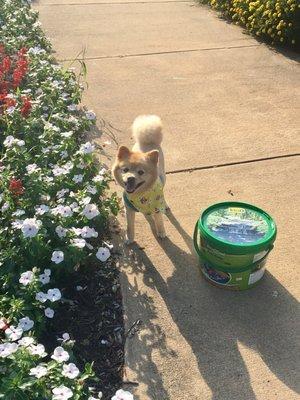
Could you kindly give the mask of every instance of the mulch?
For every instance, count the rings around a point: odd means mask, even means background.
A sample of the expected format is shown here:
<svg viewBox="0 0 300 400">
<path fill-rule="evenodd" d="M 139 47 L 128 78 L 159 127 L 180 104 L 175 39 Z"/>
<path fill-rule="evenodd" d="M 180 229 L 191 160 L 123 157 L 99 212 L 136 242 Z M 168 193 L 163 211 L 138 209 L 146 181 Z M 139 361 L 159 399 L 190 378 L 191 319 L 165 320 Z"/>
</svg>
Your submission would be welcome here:
<svg viewBox="0 0 300 400">
<path fill-rule="evenodd" d="M 64 332 L 69 333 L 72 339 L 76 341 L 73 349 L 78 365 L 82 369 L 85 362 L 93 363 L 93 369 L 97 378 L 97 382 L 92 381 L 89 386 L 95 387 L 96 392 L 101 390 L 103 394 L 103 400 L 109 400 L 122 385 L 124 358 L 124 331 L 122 301 L 119 279 L 119 272 L 116 266 L 116 259 L 112 257 L 103 265 L 82 267 L 71 275 L 67 284 L 63 289 L 63 303 L 57 311 L 56 316 L 53 321 L 43 340 L 50 351 L 60 344 L 52 339 L 61 337 Z"/>
</svg>

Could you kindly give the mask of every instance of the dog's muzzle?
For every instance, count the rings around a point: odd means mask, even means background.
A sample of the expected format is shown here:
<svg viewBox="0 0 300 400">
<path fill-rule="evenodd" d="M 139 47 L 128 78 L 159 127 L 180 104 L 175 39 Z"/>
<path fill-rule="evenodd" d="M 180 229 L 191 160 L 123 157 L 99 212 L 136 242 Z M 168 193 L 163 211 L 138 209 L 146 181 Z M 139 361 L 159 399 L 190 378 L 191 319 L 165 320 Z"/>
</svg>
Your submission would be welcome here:
<svg viewBox="0 0 300 400">
<path fill-rule="evenodd" d="M 136 187 L 136 179 L 133 177 L 128 177 L 125 183 L 125 188 L 128 193 L 133 193 L 135 191 Z"/>
</svg>

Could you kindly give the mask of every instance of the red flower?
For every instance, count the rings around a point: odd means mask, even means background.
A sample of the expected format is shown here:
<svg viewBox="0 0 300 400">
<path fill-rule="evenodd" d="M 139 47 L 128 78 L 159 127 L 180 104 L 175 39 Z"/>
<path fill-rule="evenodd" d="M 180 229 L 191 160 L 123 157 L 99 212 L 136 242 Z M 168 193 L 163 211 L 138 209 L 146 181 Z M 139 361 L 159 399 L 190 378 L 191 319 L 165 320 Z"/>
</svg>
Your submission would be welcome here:
<svg viewBox="0 0 300 400">
<path fill-rule="evenodd" d="M 24 192 L 24 188 L 21 180 L 19 179 L 12 178 L 10 181 L 9 185 L 9 189 L 10 191 L 13 195 L 18 196 L 22 195 Z"/>
<path fill-rule="evenodd" d="M 2 62 L 1 69 L 4 73 L 8 73 L 10 71 L 11 65 L 11 61 L 9 56 L 8 56 L 4 57 L 4 58 Z"/>
<path fill-rule="evenodd" d="M 27 118 L 29 115 L 32 107 L 30 99 L 26 97 L 22 97 L 22 99 L 23 105 L 21 109 L 21 113 L 24 118 Z"/>
<path fill-rule="evenodd" d="M 16 105 L 16 100 L 11 98 L 5 98 L 5 104 L 7 108 L 10 107 L 15 107 Z"/>
</svg>

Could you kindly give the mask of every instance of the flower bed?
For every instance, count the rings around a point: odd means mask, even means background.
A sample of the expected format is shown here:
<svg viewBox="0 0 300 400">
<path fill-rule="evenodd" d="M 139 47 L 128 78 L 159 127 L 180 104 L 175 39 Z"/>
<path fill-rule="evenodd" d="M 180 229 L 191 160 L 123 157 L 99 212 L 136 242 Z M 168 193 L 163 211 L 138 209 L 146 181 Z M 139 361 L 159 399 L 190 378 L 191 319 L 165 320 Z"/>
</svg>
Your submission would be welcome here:
<svg viewBox="0 0 300 400">
<path fill-rule="evenodd" d="M 255 1 L 249 0 L 198 0 L 202 3 L 211 5 L 214 8 L 222 12 L 223 15 L 231 19 L 240 25 L 244 26 L 250 32 L 257 36 L 265 38 L 273 43 L 286 44 L 295 47 L 300 47 L 300 7 L 299 0 L 259 0 Z"/>
<path fill-rule="evenodd" d="M 103 269 L 110 258 L 111 245 L 105 239 L 108 217 L 118 212 L 118 202 L 115 194 L 108 194 L 110 175 L 105 167 L 96 163 L 93 154 L 95 147 L 91 142 L 84 142 L 84 136 L 95 123 L 95 113 L 80 108 L 81 90 L 74 73 L 56 65 L 51 56 L 51 46 L 41 30 L 36 14 L 24 0 L 2 0 L 0 4 L 0 232 L 0 366 L 1 373 L 0 398 L 7 400 L 30 399 L 34 400 L 99 399 L 103 394 L 93 394 L 87 384 L 94 375 L 91 364 L 86 364 L 82 373 L 76 365 L 76 356 L 73 351 L 74 342 L 68 333 L 62 335 L 56 348 L 47 354 L 48 349 L 39 340 L 49 328 L 52 319 L 59 310 L 58 305 L 64 297 L 63 287 L 75 270 L 97 265 Z M 130 393 L 119 390 L 112 399 L 134 399 Z"/>
</svg>

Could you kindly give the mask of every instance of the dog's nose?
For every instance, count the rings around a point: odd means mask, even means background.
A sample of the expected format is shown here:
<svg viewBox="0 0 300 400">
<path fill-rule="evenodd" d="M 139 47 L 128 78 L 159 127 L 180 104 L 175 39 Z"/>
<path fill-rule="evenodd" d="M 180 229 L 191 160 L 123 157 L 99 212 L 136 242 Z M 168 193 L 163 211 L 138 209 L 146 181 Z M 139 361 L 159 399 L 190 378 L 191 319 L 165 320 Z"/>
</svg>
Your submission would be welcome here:
<svg viewBox="0 0 300 400">
<path fill-rule="evenodd" d="M 135 182 L 135 177 L 128 177 L 126 183 L 126 184 L 131 185 L 133 185 Z"/>
</svg>

